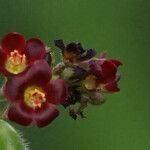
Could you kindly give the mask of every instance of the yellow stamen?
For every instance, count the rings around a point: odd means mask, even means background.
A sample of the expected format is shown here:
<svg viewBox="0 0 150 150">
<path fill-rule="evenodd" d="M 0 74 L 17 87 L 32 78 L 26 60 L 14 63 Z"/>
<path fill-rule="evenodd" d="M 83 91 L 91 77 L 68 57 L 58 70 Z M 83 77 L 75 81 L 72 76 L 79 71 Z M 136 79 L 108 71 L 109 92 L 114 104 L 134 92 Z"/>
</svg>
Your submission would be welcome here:
<svg viewBox="0 0 150 150">
<path fill-rule="evenodd" d="M 6 61 L 5 66 L 6 70 L 14 74 L 16 74 L 20 73 L 25 70 L 25 69 L 27 66 L 27 62 L 25 54 L 21 55 L 22 54 L 19 54 L 18 50 L 14 50 L 14 51 L 10 53 L 10 57 L 9 55 Z"/>
<path fill-rule="evenodd" d="M 43 91 L 40 87 L 32 86 L 30 87 L 29 87 L 25 90 L 24 95 L 24 101 L 26 105 L 34 109 L 39 108 L 40 108 L 45 101 L 46 101 L 46 97 L 44 92 Z"/>
</svg>

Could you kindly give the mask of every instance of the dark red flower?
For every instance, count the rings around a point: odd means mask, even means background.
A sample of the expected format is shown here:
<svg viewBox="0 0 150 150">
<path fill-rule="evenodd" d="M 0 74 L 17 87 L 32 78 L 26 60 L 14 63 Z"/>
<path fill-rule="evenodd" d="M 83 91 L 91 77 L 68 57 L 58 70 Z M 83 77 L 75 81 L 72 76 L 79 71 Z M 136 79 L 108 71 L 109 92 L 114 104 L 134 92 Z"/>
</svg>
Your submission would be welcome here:
<svg viewBox="0 0 150 150">
<path fill-rule="evenodd" d="M 90 59 L 96 55 L 96 54 L 95 50 L 91 49 L 83 49 L 82 45 L 80 44 L 82 43 L 73 43 L 75 42 L 69 43 L 69 44 L 65 46 L 64 42 L 62 41 L 64 40 L 55 40 L 54 43 L 55 41 L 55 45 L 61 49 L 63 56 L 64 62 L 68 64 L 73 64 L 77 63 Z"/>
<path fill-rule="evenodd" d="M 68 94 L 68 88 L 64 81 L 60 79 L 56 80 L 50 80 L 52 75 L 51 74 L 51 70 L 48 64 L 45 60 L 36 60 L 32 65 L 27 71 L 21 74 L 8 79 L 4 88 L 4 93 L 6 97 L 11 104 L 10 107 L 8 111 L 8 117 L 10 120 L 25 126 L 27 126 L 34 122 L 36 123 L 38 127 L 42 127 L 47 125 L 52 121 L 59 115 L 59 111 L 58 110 L 57 105 L 64 103 L 65 100 Z"/>
<path fill-rule="evenodd" d="M 19 33 L 13 32 L 4 36 L 1 42 L 0 53 L 0 72 L 7 76 L 10 76 L 15 75 L 21 73 L 27 69 L 35 60 L 44 59 L 44 58 L 46 54 L 46 50 L 45 46 L 42 41 L 36 38 L 32 38 L 26 41 L 25 42 L 24 36 Z"/>
<path fill-rule="evenodd" d="M 122 65 L 122 63 L 120 61 L 116 60 L 109 59 L 109 60 L 105 58 L 100 58 L 96 60 L 93 60 L 89 61 L 89 74 L 86 78 L 84 82 L 85 87 L 90 90 L 100 90 L 106 92 L 106 91 L 111 92 L 115 92 L 119 91 L 119 89 L 117 85 L 118 80 L 119 82 L 120 76 L 117 72 L 118 66 Z"/>
</svg>

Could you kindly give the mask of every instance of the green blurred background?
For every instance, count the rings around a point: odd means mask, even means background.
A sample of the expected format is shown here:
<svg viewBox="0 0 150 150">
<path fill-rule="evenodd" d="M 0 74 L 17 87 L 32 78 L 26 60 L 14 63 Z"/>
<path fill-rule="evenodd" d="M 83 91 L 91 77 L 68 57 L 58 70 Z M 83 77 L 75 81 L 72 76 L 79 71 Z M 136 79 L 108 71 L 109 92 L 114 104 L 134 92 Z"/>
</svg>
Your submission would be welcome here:
<svg viewBox="0 0 150 150">
<path fill-rule="evenodd" d="M 120 68 L 122 78 L 120 82 L 121 92 L 115 94 L 109 95 L 106 103 L 100 107 L 96 106 L 89 106 L 86 111 L 87 119 L 79 119 L 76 121 L 72 120 L 65 109 L 61 107 L 61 115 L 52 124 L 47 127 L 40 129 L 34 126 L 26 128 L 20 126 L 12 123 L 17 128 L 23 133 L 25 138 L 29 141 L 32 150 L 143 150 L 150 150 L 150 90 L 149 86 L 150 68 L 150 63 L 149 59 L 150 53 L 150 1 L 146 0 L 0 0 L 0 37 L 11 31 L 21 32 L 26 38 L 33 37 L 39 37 L 47 44 L 52 47 L 55 52 L 56 49 L 56 63 L 60 57 L 58 50 L 54 47 L 53 40 L 58 38 L 63 39 L 67 42 L 72 41 L 81 41 L 86 48 L 94 48 L 99 52 L 104 49 L 107 52 L 109 57 L 120 59 L 123 62 L 124 66 Z"/>
</svg>

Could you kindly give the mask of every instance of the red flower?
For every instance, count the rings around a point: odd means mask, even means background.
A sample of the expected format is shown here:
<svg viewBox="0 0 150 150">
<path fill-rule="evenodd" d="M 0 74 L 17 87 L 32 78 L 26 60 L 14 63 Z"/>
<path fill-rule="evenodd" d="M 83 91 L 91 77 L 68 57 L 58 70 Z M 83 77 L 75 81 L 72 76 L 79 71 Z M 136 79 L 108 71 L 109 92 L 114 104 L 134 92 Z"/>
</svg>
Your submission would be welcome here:
<svg viewBox="0 0 150 150">
<path fill-rule="evenodd" d="M 35 60 L 42 59 L 45 57 L 46 53 L 45 45 L 44 45 L 42 41 L 36 38 L 28 39 L 30 40 L 25 41 L 24 36 L 19 33 L 13 32 L 4 36 L 1 43 L 0 52 L 0 72 L 7 76 L 10 76 L 18 74 L 26 70 Z"/>
<path fill-rule="evenodd" d="M 119 91 L 119 89 L 117 85 L 118 80 L 119 82 L 120 76 L 117 72 L 118 66 L 123 64 L 120 61 L 116 60 L 111 60 L 113 59 L 108 60 L 105 58 L 101 58 L 97 60 L 91 60 L 89 63 L 89 67 L 90 69 L 89 74 L 86 78 L 84 82 L 85 87 L 90 90 L 100 90 L 104 92 L 115 92 Z"/>
<path fill-rule="evenodd" d="M 8 117 L 10 120 L 25 126 L 27 126 L 34 122 L 36 123 L 38 127 L 42 127 L 47 125 L 56 118 L 59 114 L 57 107 L 58 104 L 62 104 L 66 98 L 68 92 L 67 91 L 67 86 L 64 81 L 60 79 L 56 80 L 51 80 L 50 82 L 51 76 L 51 70 L 49 66 L 45 60 L 38 60 L 34 62 L 34 63 L 27 71 L 22 74 L 13 77 L 9 79 L 8 80 L 4 88 L 4 93 L 6 97 L 11 104 L 9 109 L 8 112 Z"/>
</svg>

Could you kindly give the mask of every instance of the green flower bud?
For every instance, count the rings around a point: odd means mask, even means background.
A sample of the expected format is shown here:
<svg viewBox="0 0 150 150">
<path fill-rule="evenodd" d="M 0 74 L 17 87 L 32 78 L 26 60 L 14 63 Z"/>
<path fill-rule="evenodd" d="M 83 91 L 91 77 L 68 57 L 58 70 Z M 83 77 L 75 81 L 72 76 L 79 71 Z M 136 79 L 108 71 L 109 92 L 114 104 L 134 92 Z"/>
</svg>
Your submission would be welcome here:
<svg viewBox="0 0 150 150">
<path fill-rule="evenodd" d="M 62 73 L 62 76 L 64 80 L 69 80 L 67 79 L 71 78 L 74 73 L 73 69 L 71 67 L 67 67 L 67 69 L 66 67 Z"/>
</svg>

